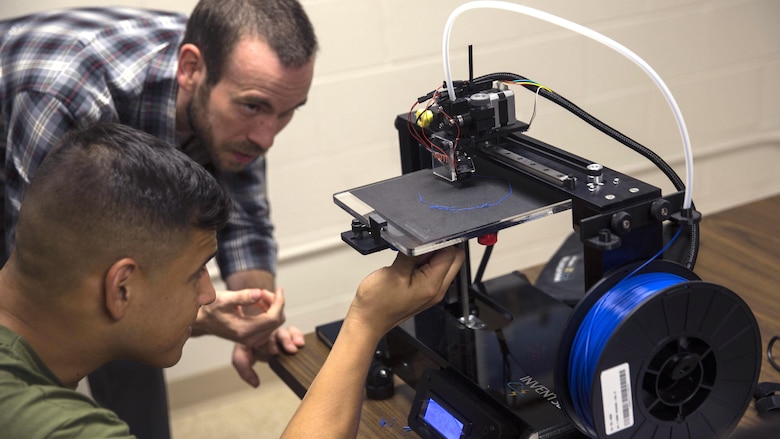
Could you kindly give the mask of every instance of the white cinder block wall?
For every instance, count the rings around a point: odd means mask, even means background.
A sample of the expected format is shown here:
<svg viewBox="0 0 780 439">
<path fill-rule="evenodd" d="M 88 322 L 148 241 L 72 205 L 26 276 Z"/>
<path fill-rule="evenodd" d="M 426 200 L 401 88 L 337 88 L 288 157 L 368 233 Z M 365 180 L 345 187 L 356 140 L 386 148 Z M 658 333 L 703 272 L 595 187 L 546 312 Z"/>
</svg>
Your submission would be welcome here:
<svg viewBox="0 0 780 439">
<path fill-rule="evenodd" d="M 350 217 L 331 202 L 335 192 L 399 175 L 400 171 L 394 117 L 409 110 L 415 99 L 440 85 L 443 79 L 441 40 L 446 18 L 463 0 L 302 0 L 315 26 L 321 43 L 310 100 L 278 138 L 269 156 L 272 211 L 281 248 L 278 282 L 287 292 L 287 322 L 309 332 L 315 325 L 342 317 L 359 281 L 369 272 L 393 259 L 389 252 L 363 257 L 342 244 L 338 234 L 349 227 Z M 522 3 L 590 27 L 612 38 L 641 56 L 660 74 L 674 94 L 688 124 L 695 160 L 694 202 L 705 214 L 780 192 L 776 166 L 780 159 L 780 40 L 780 3 L 773 0 L 527 0 Z M 464 13 L 455 23 L 451 37 L 453 77 L 467 79 L 467 44 L 474 44 L 475 75 L 504 71 L 518 73 L 547 85 L 597 117 L 657 152 L 685 177 L 681 139 L 668 106 L 650 79 L 628 60 L 589 39 L 520 14 L 488 9 Z M 547 101 L 541 100 L 529 135 L 671 190 L 671 186 L 651 164 Z M 570 230 L 568 213 L 503 231 L 485 277 L 489 277 L 545 262 Z M 182 362 L 167 372 L 170 383 L 229 365 L 231 344 L 209 336 L 188 342 Z M 29 0 L 25 2 L 2 2 L 0 18 L 63 6 L 120 5 L 190 11 L 195 0 L 133 0 L 97 1 Z M 517 89 L 517 117 L 527 120 L 533 108 L 533 94 Z M 475 264 L 481 251 L 472 247 Z"/>
</svg>

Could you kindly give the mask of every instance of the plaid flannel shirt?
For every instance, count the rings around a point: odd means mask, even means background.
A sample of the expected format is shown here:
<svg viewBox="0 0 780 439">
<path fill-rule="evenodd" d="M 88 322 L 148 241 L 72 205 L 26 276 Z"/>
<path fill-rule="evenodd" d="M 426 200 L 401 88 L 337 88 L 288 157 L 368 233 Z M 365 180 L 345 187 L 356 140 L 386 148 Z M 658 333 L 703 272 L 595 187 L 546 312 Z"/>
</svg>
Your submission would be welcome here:
<svg viewBox="0 0 780 439">
<path fill-rule="evenodd" d="M 14 241 L 15 229 L 22 195 L 43 158 L 68 129 L 100 121 L 119 122 L 145 131 L 178 146 L 175 126 L 176 74 L 178 48 L 183 36 L 186 19 L 182 14 L 119 8 L 105 9 L 85 8 L 47 12 L 0 22 L 0 148 L 4 155 L 6 253 L 10 253 Z M 277 249 L 270 220 L 266 184 L 265 160 L 261 157 L 245 170 L 237 173 L 214 172 L 233 200 L 235 205 L 228 226 L 218 234 L 219 248 L 217 259 L 223 278 L 235 272 L 250 269 L 262 269 L 275 273 Z"/>
</svg>

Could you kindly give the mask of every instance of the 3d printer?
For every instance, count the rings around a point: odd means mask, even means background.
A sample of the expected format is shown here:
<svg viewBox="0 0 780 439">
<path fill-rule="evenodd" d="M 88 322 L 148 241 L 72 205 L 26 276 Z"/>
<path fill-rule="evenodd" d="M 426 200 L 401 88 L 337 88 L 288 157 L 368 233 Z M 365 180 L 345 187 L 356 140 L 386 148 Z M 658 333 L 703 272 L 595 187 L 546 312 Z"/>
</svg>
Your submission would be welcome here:
<svg viewBox="0 0 780 439">
<path fill-rule="evenodd" d="M 341 237 L 364 255 L 390 247 L 413 256 L 456 244 L 467 250 L 471 239 L 488 246 L 475 276 L 467 263 L 443 302 L 392 330 L 386 337 L 386 361 L 393 371 L 417 390 L 408 423 L 424 438 L 620 438 L 725 437 L 735 426 L 748 405 L 760 366 L 760 335 L 753 313 L 737 295 L 723 287 L 700 280 L 693 272 L 698 246 L 698 215 L 674 170 L 650 150 L 603 123 L 547 87 L 516 74 L 498 73 L 474 78 L 471 72 L 467 81 L 452 81 L 418 99 L 425 108 L 396 117 L 403 176 L 334 194 L 334 202 L 353 216 L 352 228 Z M 522 273 L 515 272 L 490 280 L 481 279 L 499 230 L 570 210 L 573 229 L 581 246 L 583 265 L 580 297 L 564 301 L 531 284 Z M 599 130 L 652 160 L 680 192 L 663 196 L 659 188 L 525 135 L 528 124 L 515 118 L 514 93 L 505 84 L 514 83 L 560 105 Z"/>
</svg>

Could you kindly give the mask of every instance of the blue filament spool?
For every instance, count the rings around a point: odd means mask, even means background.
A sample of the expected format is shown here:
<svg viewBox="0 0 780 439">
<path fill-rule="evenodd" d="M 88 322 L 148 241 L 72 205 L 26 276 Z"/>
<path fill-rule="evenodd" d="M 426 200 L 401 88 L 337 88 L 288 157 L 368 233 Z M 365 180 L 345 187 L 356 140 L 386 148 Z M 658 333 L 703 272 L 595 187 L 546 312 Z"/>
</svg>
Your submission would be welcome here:
<svg viewBox="0 0 780 439">
<path fill-rule="evenodd" d="M 594 286 L 574 311 L 563 336 L 557 364 L 555 386 L 567 415 L 581 432 L 592 438 L 650 438 L 689 437 L 693 438 L 724 437 L 735 428 L 751 399 L 753 386 L 757 379 L 761 360 L 760 332 L 752 312 L 738 296 L 726 288 L 700 281 L 690 270 L 668 261 L 653 261 L 633 276 L 624 279 L 633 269 L 628 267 L 610 275 Z"/>
<path fill-rule="evenodd" d="M 627 315 L 647 299 L 668 287 L 685 282 L 681 277 L 666 273 L 647 273 L 628 278 L 609 290 L 590 310 L 583 321 L 575 337 L 569 361 L 569 382 L 578 384 L 570 389 L 575 411 L 580 415 L 590 434 L 596 434 L 590 412 L 592 380 L 596 371 L 596 364 L 603 351 L 605 345 L 620 323 L 624 321 Z"/>
</svg>

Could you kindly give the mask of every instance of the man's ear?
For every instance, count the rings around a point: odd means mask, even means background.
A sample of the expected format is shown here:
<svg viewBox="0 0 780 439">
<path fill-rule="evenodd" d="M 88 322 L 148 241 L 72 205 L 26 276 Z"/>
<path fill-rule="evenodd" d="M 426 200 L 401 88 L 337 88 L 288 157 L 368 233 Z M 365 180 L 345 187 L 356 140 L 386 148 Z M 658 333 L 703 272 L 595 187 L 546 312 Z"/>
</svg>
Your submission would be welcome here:
<svg viewBox="0 0 780 439">
<path fill-rule="evenodd" d="M 188 43 L 183 45 L 179 50 L 179 54 L 177 70 L 177 79 L 180 89 L 184 90 L 190 93 L 194 92 L 198 84 L 205 79 L 206 70 L 204 61 L 200 50 L 196 45 Z"/>
<path fill-rule="evenodd" d="M 128 306 L 133 298 L 132 295 L 135 292 L 130 288 L 135 277 L 140 275 L 136 261 L 130 258 L 124 258 L 115 262 L 109 269 L 106 275 L 104 292 L 106 308 L 109 314 L 113 319 L 118 320 L 124 317 Z"/>
</svg>

